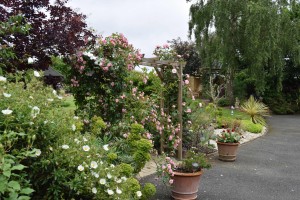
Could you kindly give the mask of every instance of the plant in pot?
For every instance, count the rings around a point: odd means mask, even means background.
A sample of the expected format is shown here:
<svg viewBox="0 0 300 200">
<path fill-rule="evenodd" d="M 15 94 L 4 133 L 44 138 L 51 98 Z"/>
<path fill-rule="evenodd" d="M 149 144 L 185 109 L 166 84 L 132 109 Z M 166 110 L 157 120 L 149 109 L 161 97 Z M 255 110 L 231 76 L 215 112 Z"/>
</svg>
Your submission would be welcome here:
<svg viewBox="0 0 300 200">
<path fill-rule="evenodd" d="M 241 138 L 240 134 L 233 129 L 226 129 L 221 132 L 221 134 L 217 135 L 216 140 L 218 148 L 219 158 L 219 160 L 232 162 L 236 160 L 236 156 L 238 147 L 240 143 L 239 142 Z"/>
<path fill-rule="evenodd" d="M 158 169 L 157 171 L 159 176 L 162 177 L 163 182 L 171 186 L 172 198 L 176 200 L 186 200 L 197 199 L 197 195 L 198 189 L 200 182 L 200 178 L 203 172 L 203 169 L 210 169 L 211 165 L 203 153 L 197 153 L 192 149 L 187 151 L 186 157 L 180 162 L 176 163 L 169 157 L 165 157 L 165 164 L 158 165 Z"/>
</svg>

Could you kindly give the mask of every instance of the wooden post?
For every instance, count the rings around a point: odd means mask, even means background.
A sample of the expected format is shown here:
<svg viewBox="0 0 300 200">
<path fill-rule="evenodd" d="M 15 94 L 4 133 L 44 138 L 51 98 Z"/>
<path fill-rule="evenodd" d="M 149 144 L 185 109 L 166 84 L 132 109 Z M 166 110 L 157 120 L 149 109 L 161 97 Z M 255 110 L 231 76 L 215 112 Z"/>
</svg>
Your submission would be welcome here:
<svg viewBox="0 0 300 200">
<path fill-rule="evenodd" d="M 183 80 L 182 75 L 183 67 L 183 63 L 180 63 L 179 66 L 179 77 L 178 94 L 178 115 L 180 128 L 178 136 L 179 136 L 180 140 L 180 142 L 178 146 L 178 155 L 177 155 L 179 160 L 182 160 L 182 135 L 183 129 L 182 110 L 182 98 L 183 94 L 182 89 Z"/>
</svg>

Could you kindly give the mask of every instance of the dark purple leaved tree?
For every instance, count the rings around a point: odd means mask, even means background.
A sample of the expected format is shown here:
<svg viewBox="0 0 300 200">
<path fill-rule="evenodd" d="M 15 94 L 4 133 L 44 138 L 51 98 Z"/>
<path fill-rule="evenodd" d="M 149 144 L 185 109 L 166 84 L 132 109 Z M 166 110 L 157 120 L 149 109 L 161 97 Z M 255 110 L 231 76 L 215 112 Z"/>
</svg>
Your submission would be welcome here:
<svg viewBox="0 0 300 200">
<path fill-rule="evenodd" d="M 57 0 L 51 4 L 49 0 L 0 0 L 0 21 L 6 21 L 10 16 L 17 15 L 22 15 L 24 20 L 24 24 L 28 23 L 31 27 L 28 34 L 1 35 L 2 39 L 12 44 L 17 58 L 12 60 L 3 70 L 11 72 L 31 68 L 39 70 L 47 69 L 51 62 L 50 55 L 70 55 L 75 53 L 77 49 L 85 45 L 88 40 L 93 41 L 94 37 L 93 33 L 87 28 L 87 24 L 85 22 L 86 16 L 80 13 L 76 12 L 70 7 L 66 6 L 67 0 Z M 32 64 L 28 64 L 27 59 L 31 57 L 38 59 Z"/>
</svg>

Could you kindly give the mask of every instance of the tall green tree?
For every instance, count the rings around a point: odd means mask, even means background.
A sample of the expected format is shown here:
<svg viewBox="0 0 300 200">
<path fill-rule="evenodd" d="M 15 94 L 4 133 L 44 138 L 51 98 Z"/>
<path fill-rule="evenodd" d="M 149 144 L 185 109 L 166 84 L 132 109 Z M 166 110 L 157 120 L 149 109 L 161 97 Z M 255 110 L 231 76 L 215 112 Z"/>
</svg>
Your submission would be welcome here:
<svg viewBox="0 0 300 200">
<path fill-rule="evenodd" d="M 195 0 L 191 6 L 190 11 L 190 20 L 189 25 L 190 35 L 194 34 L 198 46 L 201 52 L 201 57 L 204 64 L 212 66 L 217 62 L 222 66 L 222 73 L 227 77 L 226 94 L 229 99 L 233 102 L 233 80 L 237 72 L 244 71 L 252 81 L 253 86 L 256 94 L 259 95 L 263 94 L 268 87 L 267 80 L 272 79 L 272 87 L 280 91 L 282 88 L 282 80 L 284 67 L 288 49 L 293 51 L 293 56 L 297 51 L 299 54 L 299 46 L 297 38 L 293 32 L 295 28 L 289 16 L 290 11 L 292 7 L 299 4 L 299 1 L 293 0 L 292 1 L 270 0 Z"/>
</svg>

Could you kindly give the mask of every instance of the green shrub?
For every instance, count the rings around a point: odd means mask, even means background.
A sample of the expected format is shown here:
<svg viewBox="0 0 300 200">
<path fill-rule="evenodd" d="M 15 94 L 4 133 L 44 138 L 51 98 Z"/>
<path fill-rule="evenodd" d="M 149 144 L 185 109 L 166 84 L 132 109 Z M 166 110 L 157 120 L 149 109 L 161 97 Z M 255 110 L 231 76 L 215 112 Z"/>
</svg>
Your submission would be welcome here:
<svg viewBox="0 0 300 200">
<path fill-rule="evenodd" d="M 226 107 L 231 105 L 230 102 L 230 100 L 226 98 L 221 98 L 218 102 L 218 106 L 222 107 Z"/>
<path fill-rule="evenodd" d="M 247 131 L 253 133 L 261 133 L 263 128 L 264 127 L 260 124 L 255 124 L 252 122 L 250 121 L 252 120 L 242 120 L 241 123 L 241 128 L 245 131 Z"/>
<path fill-rule="evenodd" d="M 156 191 L 156 189 L 154 185 L 150 183 L 146 183 L 143 188 L 142 193 L 142 200 L 147 200 L 151 197 L 155 195 Z"/>
</svg>

